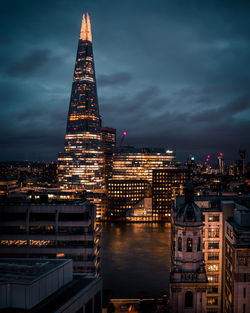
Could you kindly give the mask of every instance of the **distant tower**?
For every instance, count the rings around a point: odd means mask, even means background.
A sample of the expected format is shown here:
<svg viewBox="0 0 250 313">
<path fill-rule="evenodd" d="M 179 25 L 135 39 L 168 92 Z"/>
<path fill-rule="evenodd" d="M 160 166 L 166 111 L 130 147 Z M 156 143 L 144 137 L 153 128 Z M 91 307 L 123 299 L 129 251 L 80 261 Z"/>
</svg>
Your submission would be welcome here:
<svg viewBox="0 0 250 313">
<path fill-rule="evenodd" d="M 206 291 L 207 279 L 202 248 L 202 240 L 203 222 L 201 209 L 194 203 L 194 192 L 191 180 L 187 184 L 185 194 L 185 204 L 178 210 L 174 219 L 174 228 L 175 244 L 173 254 L 174 254 L 172 267 L 170 275 L 170 290 L 171 312 L 176 313 L 206 313 Z"/>
<path fill-rule="evenodd" d="M 240 148 L 239 152 L 241 160 L 240 158 L 239 162 L 240 164 L 239 163 L 240 167 L 240 175 L 244 175 L 245 173 L 245 164 L 246 154 L 246 150 L 241 150 Z"/>
<path fill-rule="evenodd" d="M 95 193 L 102 190 L 102 169 L 103 155 L 101 141 L 101 126 L 97 96 L 96 83 L 92 45 L 92 36 L 91 31 L 90 18 L 88 14 L 83 14 L 81 29 L 73 79 L 71 96 L 69 108 L 65 141 L 65 146 L 64 153 L 59 154 L 58 159 L 58 177 L 60 188 L 65 189 L 84 190 Z"/>
<path fill-rule="evenodd" d="M 224 173 L 224 160 L 223 153 L 219 153 L 218 158 L 218 164 L 219 174 L 223 175 Z"/>
</svg>

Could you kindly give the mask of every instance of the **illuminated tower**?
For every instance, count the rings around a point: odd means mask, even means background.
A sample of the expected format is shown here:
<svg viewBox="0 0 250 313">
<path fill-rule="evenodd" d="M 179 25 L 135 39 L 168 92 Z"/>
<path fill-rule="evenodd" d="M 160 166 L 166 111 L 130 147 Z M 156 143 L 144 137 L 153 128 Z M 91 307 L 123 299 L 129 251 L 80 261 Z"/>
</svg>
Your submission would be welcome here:
<svg viewBox="0 0 250 313">
<path fill-rule="evenodd" d="M 224 173 L 224 160 L 223 153 L 219 153 L 218 158 L 218 164 L 219 174 L 223 175 Z"/>
<path fill-rule="evenodd" d="M 103 155 L 101 141 L 101 122 L 99 112 L 96 86 L 96 82 L 92 46 L 92 39 L 90 19 L 89 14 L 83 14 L 82 22 L 73 79 L 71 96 L 68 115 L 65 142 L 65 148 L 63 153 L 59 153 L 58 162 L 58 176 L 60 188 L 74 190 L 84 190 L 95 193 L 101 191 L 102 187 L 102 169 Z"/>
</svg>

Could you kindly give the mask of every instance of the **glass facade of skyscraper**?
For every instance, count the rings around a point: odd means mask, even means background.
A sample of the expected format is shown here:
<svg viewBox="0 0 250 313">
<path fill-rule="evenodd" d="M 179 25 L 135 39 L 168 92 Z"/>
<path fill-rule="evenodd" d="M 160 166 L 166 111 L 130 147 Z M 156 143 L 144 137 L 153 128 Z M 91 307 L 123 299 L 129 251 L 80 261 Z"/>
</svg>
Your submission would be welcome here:
<svg viewBox="0 0 250 313">
<path fill-rule="evenodd" d="M 59 154 L 58 161 L 58 176 L 60 188 L 64 189 L 85 190 L 91 192 L 99 192 L 102 190 L 103 182 L 102 176 L 103 156 L 101 141 L 101 125 L 98 104 L 95 73 L 92 46 L 92 39 L 90 21 L 89 15 L 83 15 L 83 17 L 73 79 L 71 96 L 69 108 L 65 141 L 65 147 L 64 152 Z"/>
</svg>

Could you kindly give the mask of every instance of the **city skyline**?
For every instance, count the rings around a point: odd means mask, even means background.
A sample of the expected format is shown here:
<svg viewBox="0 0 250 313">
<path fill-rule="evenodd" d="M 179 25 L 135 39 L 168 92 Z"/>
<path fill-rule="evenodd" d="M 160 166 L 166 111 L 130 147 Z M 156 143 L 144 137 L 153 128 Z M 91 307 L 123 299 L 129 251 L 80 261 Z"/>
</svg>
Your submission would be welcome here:
<svg viewBox="0 0 250 313">
<path fill-rule="evenodd" d="M 30 160 L 56 160 L 57 152 L 63 150 L 63 144 L 72 77 L 72 65 L 74 61 L 82 12 L 89 12 L 92 20 L 98 93 L 101 117 L 104 126 L 117 128 L 118 140 L 123 130 L 128 131 L 125 144 L 149 146 L 164 146 L 177 150 L 177 159 L 184 159 L 190 151 L 195 155 L 224 153 L 225 160 L 238 158 L 238 148 L 249 149 L 250 116 L 249 107 L 249 91 L 250 75 L 248 69 L 249 46 L 250 42 L 247 34 L 249 5 L 244 2 L 239 5 L 229 2 L 225 5 L 219 1 L 203 4 L 193 1 L 189 4 L 183 2 L 161 1 L 154 3 L 142 1 L 122 3 L 109 2 L 109 7 L 104 2 L 94 3 L 86 1 L 84 5 L 77 1 L 72 4 L 62 1 L 45 2 L 31 5 L 31 2 L 20 3 L 13 1 L 12 6 L 4 4 L 2 21 L 3 25 L 1 78 L 2 112 L 1 120 L 2 134 L 0 144 L 2 148 L 1 160 L 25 160 L 27 155 Z"/>
</svg>

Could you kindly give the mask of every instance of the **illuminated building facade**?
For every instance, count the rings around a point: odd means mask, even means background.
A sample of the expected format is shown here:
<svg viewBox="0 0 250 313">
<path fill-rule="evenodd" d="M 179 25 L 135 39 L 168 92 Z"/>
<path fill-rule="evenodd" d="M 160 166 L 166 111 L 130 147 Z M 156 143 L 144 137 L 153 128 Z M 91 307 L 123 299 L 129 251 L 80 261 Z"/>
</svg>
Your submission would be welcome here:
<svg viewBox="0 0 250 313">
<path fill-rule="evenodd" d="M 224 173 L 224 160 L 223 153 L 219 153 L 218 158 L 218 164 L 219 174 L 223 175 Z"/>
<path fill-rule="evenodd" d="M 92 38 L 89 14 L 83 16 L 73 79 L 71 96 L 68 115 L 64 153 L 59 153 L 58 160 L 58 177 L 60 188 L 64 189 L 85 190 L 88 192 L 100 192 L 103 186 L 102 179 L 102 171 L 103 155 L 101 143 L 101 125 L 98 104 L 94 63 L 92 47 Z"/>
<path fill-rule="evenodd" d="M 244 203 L 249 201 L 249 197 L 227 196 L 201 196 L 199 197 L 195 197 L 195 203 L 202 209 L 204 226 L 203 229 L 203 251 L 206 271 L 208 280 L 206 292 L 206 313 L 222 313 L 223 304 L 222 306 L 225 295 L 223 297 L 223 291 L 225 288 L 225 272 L 227 269 L 225 266 L 225 261 L 226 257 L 224 248 L 226 244 L 225 233 L 226 226 L 225 225 L 225 221 L 229 218 L 233 216 L 233 212 L 237 205 L 235 201 Z M 184 197 L 177 197 L 176 202 L 176 207 L 173 213 L 176 214 L 176 210 L 184 203 Z M 173 230 L 172 235 L 174 239 L 175 234 Z M 230 311 L 224 311 L 225 313 Z M 228 283 L 230 286 L 231 282 Z"/>
<path fill-rule="evenodd" d="M 188 170 L 182 169 L 176 169 L 171 168 L 167 169 L 153 169 L 152 192 L 152 202 L 153 218 L 157 220 L 161 220 L 168 219 L 170 220 L 172 202 L 177 195 L 184 195 L 184 189 L 187 182 L 188 176 Z"/>
<path fill-rule="evenodd" d="M 223 309 L 225 313 L 241 312 L 244 313 L 250 312 L 250 235 L 250 210 L 246 207 L 236 205 L 236 209 L 234 211 L 234 216 L 228 219 L 225 223 L 225 255 L 224 266 L 225 270 L 224 279 L 224 289 L 223 296 L 224 302 Z"/>
<path fill-rule="evenodd" d="M 19 203 L 5 203 L 0 205 L 0 257 L 4 257 L 27 258 L 31 257 L 52 259 L 57 258 L 65 258 L 73 260 L 73 264 L 74 272 L 85 273 L 89 273 L 89 275 L 98 275 L 99 271 L 99 254 L 100 250 L 99 241 L 99 229 L 96 225 L 96 214 L 95 205 L 88 202 L 72 201 L 62 203 L 58 202 L 45 203 L 39 204 L 26 201 Z"/>
<path fill-rule="evenodd" d="M 207 313 L 221 312 L 222 302 L 222 289 L 223 261 L 223 214 L 222 207 L 215 203 L 208 201 L 196 201 L 197 205 L 202 208 L 203 212 L 204 223 L 203 234 L 203 251 L 206 268 L 207 277 L 208 281 L 206 293 L 207 298 L 206 309 Z"/>
<path fill-rule="evenodd" d="M 170 290 L 171 312 L 176 313 L 189 313 L 193 312 L 206 313 L 206 293 L 207 279 L 202 248 L 203 216 L 201 209 L 194 203 L 194 191 L 190 180 L 187 184 L 185 191 L 185 203 L 179 207 L 175 214 L 172 217 L 172 228 L 174 229 L 172 232 L 172 241 L 174 244 L 172 248 L 173 256 L 170 277 Z"/>
<path fill-rule="evenodd" d="M 103 170 L 105 183 L 107 186 L 107 183 L 108 179 L 112 176 L 113 158 L 115 150 L 116 144 L 116 129 L 111 128 L 107 127 L 102 127 L 101 130 L 101 136 L 103 152 Z"/>
<path fill-rule="evenodd" d="M 160 168 L 164 168 L 168 166 L 172 166 L 175 160 L 175 156 L 172 150 L 156 149 L 138 149 L 135 148 L 127 150 L 122 150 L 114 155 L 112 180 L 146 180 L 152 184 L 153 169 Z"/>
<path fill-rule="evenodd" d="M 110 180 L 108 183 L 108 197 L 107 210 L 106 215 L 107 219 L 120 218 L 125 218 L 127 212 L 131 209 L 144 198 L 148 196 L 150 191 L 149 192 L 150 187 L 148 181 L 144 180 Z"/>
</svg>

